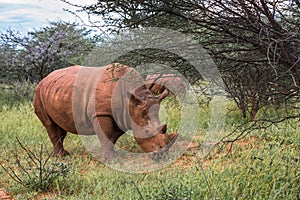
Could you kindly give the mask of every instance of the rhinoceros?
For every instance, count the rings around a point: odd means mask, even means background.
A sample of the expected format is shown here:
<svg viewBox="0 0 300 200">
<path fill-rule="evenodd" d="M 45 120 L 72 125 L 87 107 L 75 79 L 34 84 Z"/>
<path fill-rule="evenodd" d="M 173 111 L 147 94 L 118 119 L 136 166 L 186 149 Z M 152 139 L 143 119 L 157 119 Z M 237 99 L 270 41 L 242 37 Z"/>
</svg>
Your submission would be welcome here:
<svg viewBox="0 0 300 200">
<path fill-rule="evenodd" d="M 138 72 L 134 69 L 124 65 L 114 63 L 104 67 L 84 67 L 78 65 L 57 70 L 51 73 L 40 81 L 36 89 L 33 103 L 36 114 L 46 129 L 49 137 L 53 145 L 53 154 L 57 156 L 64 156 L 70 153 L 64 149 L 63 143 L 67 132 L 84 135 L 89 135 L 96 134 L 99 138 L 102 150 L 101 157 L 104 160 L 110 160 L 114 158 L 115 154 L 114 146 L 119 137 L 124 134 L 127 130 L 133 130 L 133 135 L 137 143 L 144 152 L 158 152 L 163 148 L 167 148 L 174 143 L 179 133 L 166 134 L 167 129 L 166 124 L 161 123 L 158 115 L 160 102 L 168 95 L 167 91 L 155 97 L 144 83 Z"/>
</svg>

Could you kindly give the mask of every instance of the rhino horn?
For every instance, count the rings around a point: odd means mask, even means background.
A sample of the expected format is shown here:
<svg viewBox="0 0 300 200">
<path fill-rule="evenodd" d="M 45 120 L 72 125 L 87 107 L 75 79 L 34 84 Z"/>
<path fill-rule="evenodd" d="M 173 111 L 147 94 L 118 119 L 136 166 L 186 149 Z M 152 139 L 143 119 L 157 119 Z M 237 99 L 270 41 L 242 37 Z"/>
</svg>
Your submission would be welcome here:
<svg viewBox="0 0 300 200">
<path fill-rule="evenodd" d="M 178 135 L 178 131 L 176 131 L 172 134 L 166 135 L 165 139 L 164 140 L 168 147 L 169 147 L 174 143 L 177 138 L 179 134 Z"/>
</svg>

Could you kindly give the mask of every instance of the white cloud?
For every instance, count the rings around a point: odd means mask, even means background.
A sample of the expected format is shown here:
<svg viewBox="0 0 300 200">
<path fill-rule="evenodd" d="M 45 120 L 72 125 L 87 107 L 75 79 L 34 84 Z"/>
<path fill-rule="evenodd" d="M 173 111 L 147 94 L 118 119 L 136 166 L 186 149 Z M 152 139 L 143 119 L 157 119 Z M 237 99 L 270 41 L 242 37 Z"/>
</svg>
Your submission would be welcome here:
<svg viewBox="0 0 300 200">
<path fill-rule="evenodd" d="M 11 28 L 24 30 L 26 31 L 46 25 L 50 21 L 55 21 L 60 20 L 73 22 L 74 21 L 80 22 L 74 15 L 63 10 L 63 8 L 68 8 L 66 9 L 74 10 L 74 8 L 58 0 L 0 0 L 0 28 Z M 83 14 L 80 16 L 84 18 Z"/>
</svg>

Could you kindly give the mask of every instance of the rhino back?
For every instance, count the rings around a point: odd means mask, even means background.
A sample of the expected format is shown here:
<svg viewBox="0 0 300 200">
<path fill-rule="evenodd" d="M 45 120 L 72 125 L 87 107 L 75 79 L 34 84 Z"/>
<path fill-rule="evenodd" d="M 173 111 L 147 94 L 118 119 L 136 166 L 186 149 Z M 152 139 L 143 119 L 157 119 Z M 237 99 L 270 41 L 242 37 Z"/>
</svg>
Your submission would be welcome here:
<svg viewBox="0 0 300 200">
<path fill-rule="evenodd" d="M 132 69 L 129 67 L 120 65 L 116 66 L 114 64 L 104 67 L 90 67 L 74 66 L 54 71 L 41 81 L 37 87 L 34 100 L 35 110 L 39 118 L 43 118 L 43 124 L 53 121 L 63 129 L 69 132 L 87 135 L 94 134 L 94 123 L 102 116 L 112 116 L 112 94 L 118 81 L 117 80 Z M 124 86 L 121 91 L 117 92 L 116 103 L 119 105 L 125 101 L 123 93 L 128 90 L 128 86 Z M 121 107 L 118 111 L 120 120 L 122 120 L 124 111 Z"/>
</svg>

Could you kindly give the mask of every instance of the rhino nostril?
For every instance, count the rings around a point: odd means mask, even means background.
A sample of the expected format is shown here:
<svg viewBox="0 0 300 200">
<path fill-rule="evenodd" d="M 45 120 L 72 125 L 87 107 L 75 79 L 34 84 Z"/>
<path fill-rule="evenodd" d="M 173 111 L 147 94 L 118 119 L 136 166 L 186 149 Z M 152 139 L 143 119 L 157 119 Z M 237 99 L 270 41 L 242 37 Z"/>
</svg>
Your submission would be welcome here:
<svg viewBox="0 0 300 200">
<path fill-rule="evenodd" d="M 165 134 L 167 130 L 167 125 L 165 124 L 161 126 L 160 131 L 160 132 Z"/>
</svg>

